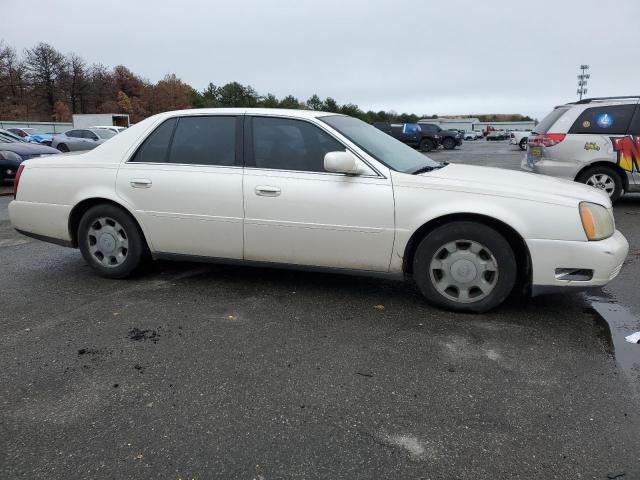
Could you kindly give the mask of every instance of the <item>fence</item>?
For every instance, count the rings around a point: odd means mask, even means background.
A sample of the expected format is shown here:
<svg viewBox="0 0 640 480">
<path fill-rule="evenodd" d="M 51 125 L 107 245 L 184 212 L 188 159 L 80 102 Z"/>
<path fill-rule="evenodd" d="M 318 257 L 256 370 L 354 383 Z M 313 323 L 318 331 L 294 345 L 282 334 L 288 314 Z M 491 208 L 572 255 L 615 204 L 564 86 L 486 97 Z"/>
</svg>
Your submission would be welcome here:
<svg viewBox="0 0 640 480">
<path fill-rule="evenodd" d="M 73 128 L 73 124 L 69 122 L 41 122 L 19 121 L 0 121 L 0 128 L 4 129 L 13 128 L 33 128 L 36 132 L 52 134 L 61 133 L 70 129 Z"/>
</svg>

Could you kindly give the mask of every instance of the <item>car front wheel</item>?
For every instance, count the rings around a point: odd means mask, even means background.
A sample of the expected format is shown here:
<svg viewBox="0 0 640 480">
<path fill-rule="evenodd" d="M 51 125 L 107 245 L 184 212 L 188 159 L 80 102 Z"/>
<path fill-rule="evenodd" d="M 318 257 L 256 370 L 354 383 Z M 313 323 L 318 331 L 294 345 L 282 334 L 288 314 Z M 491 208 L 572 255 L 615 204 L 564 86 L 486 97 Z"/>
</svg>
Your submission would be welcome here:
<svg viewBox="0 0 640 480">
<path fill-rule="evenodd" d="M 421 292 L 429 302 L 444 309 L 480 313 L 491 309 L 502 303 L 511 292 L 516 282 L 517 266 L 514 252 L 507 240 L 497 231 L 483 224 L 470 221 L 456 221 L 437 228 L 423 238 L 416 250 L 413 262 L 414 278 Z"/>
<path fill-rule="evenodd" d="M 621 177 L 616 170 L 605 165 L 601 165 L 587 169 L 578 176 L 577 181 L 602 190 L 608 194 L 612 202 L 614 202 L 621 196 L 623 189 L 623 185 Z"/>
<path fill-rule="evenodd" d="M 57 149 L 61 152 L 65 153 L 70 151 L 67 145 L 63 143 L 57 146 Z"/>
<path fill-rule="evenodd" d="M 125 278 L 131 275 L 140 267 L 147 250 L 143 236 L 135 220 L 124 210 L 113 205 L 101 204 L 91 208 L 85 213 L 80 221 L 78 229 L 78 244 L 84 258 L 99 275 L 109 278 Z"/>
<path fill-rule="evenodd" d="M 527 138 L 523 138 L 519 143 L 519 148 L 522 150 L 526 150 L 527 148 Z"/>
</svg>

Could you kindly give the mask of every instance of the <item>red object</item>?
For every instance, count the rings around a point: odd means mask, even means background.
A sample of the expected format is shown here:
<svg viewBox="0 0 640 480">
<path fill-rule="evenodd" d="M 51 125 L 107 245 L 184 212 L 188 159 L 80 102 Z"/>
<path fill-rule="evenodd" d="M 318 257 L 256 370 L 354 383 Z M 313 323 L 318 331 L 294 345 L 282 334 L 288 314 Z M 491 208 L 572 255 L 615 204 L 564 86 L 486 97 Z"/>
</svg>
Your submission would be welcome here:
<svg viewBox="0 0 640 480">
<path fill-rule="evenodd" d="M 551 133 L 549 134 L 540 134 L 533 137 L 530 142 L 532 146 L 539 146 L 550 147 L 554 146 L 563 141 L 566 135 L 557 133 Z"/>
<path fill-rule="evenodd" d="M 24 168 L 24 165 L 19 165 L 19 166 L 14 179 L 13 189 L 13 193 L 14 199 L 16 198 L 17 194 L 18 186 L 22 172 Z"/>
</svg>

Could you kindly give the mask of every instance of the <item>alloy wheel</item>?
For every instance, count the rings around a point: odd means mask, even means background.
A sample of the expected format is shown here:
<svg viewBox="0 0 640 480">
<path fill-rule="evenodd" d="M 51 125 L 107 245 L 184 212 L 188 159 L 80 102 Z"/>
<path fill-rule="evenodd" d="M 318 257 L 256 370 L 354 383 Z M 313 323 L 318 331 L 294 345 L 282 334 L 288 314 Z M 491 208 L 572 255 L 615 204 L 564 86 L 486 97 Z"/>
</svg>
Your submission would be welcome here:
<svg viewBox="0 0 640 480">
<path fill-rule="evenodd" d="M 615 190 L 616 185 L 614 179 L 610 176 L 605 173 L 599 173 L 591 176 L 587 179 L 586 184 L 591 186 L 605 191 L 610 197 Z"/>
</svg>

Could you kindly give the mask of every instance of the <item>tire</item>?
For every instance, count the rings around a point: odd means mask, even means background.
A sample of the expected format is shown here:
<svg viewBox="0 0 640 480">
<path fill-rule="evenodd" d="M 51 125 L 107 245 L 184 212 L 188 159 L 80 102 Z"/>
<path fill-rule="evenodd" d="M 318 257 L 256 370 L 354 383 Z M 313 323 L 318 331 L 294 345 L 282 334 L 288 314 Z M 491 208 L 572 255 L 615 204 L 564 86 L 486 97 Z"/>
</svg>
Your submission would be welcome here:
<svg viewBox="0 0 640 480">
<path fill-rule="evenodd" d="M 447 310 L 478 313 L 487 311 L 501 304 L 513 290 L 517 276 L 517 265 L 514 252 L 507 240 L 497 231 L 483 224 L 471 221 L 455 221 L 436 228 L 422 239 L 416 250 L 413 261 L 414 278 L 420 291 L 429 303 Z M 480 268 L 486 268 L 483 273 L 479 273 Z"/>
<path fill-rule="evenodd" d="M 527 149 L 527 143 L 528 139 L 526 137 L 522 139 L 521 140 L 519 143 L 519 148 L 524 151 L 525 150 Z"/>
<path fill-rule="evenodd" d="M 429 152 L 433 150 L 434 146 L 433 142 L 428 139 L 422 139 L 420 143 L 419 148 L 421 152 Z"/>
<path fill-rule="evenodd" d="M 129 277 L 138 270 L 147 254 L 147 246 L 139 226 L 129 213 L 121 208 L 107 204 L 99 204 L 89 209 L 81 218 L 78 229 L 78 245 L 85 260 L 100 276 L 117 279 Z"/>
<path fill-rule="evenodd" d="M 614 168 L 604 165 L 599 165 L 587 169 L 578 175 L 576 181 L 604 190 L 609 196 L 612 202 L 617 201 L 623 192 L 623 182 L 621 176 Z"/>
<path fill-rule="evenodd" d="M 456 142 L 453 138 L 449 137 L 446 137 L 446 138 L 442 140 L 442 144 L 443 148 L 447 150 L 451 150 L 455 148 L 456 146 Z"/>
<path fill-rule="evenodd" d="M 57 149 L 61 152 L 66 153 L 70 151 L 67 145 L 63 143 L 57 146 Z"/>
</svg>

